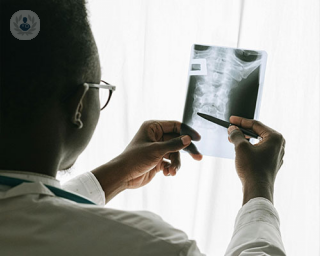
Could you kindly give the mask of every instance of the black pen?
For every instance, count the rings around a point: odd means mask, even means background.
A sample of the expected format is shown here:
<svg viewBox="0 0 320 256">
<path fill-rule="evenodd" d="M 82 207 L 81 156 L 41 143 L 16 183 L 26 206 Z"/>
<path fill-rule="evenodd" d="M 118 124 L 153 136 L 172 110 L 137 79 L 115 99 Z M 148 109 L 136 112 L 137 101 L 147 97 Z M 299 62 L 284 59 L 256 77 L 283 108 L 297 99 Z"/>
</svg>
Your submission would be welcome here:
<svg viewBox="0 0 320 256">
<path fill-rule="evenodd" d="M 207 120 L 224 127 L 227 128 L 232 125 L 235 125 L 228 122 L 217 118 L 203 113 L 198 113 L 200 112 L 196 113 L 201 117 Z M 236 125 L 234 126 L 236 126 L 246 135 L 250 137 L 258 139 L 260 141 L 263 139 L 258 135 L 254 133 L 253 132 L 243 128 Z"/>
</svg>

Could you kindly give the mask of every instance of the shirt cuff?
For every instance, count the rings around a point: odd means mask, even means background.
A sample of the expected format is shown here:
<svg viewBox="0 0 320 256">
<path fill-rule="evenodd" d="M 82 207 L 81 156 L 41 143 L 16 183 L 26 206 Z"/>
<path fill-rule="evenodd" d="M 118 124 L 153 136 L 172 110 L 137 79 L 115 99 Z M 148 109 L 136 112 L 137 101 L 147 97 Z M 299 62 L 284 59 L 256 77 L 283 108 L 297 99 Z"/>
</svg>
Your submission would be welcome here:
<svg viewBox="0 0 320 256">
<path fill-rule="evenodd" d="M 258 197 L 250 200 L 242 207 L 238 213 L 235 224 L 234 230 L 234 234 L 238 232 L 242 227 L 251 222 L 258 221 L 262 221 L 270 224 L 273 226 L 280 232 L 279 228 L 280 224 L 279 216 L 274 206 L 273 205 L 268 199 L 260 197 Z"/>
<path fill-rule="evenodd" d="M 228 247 L 226 255 L 246 255 L 252 253 L 266 253 L 262 255 L 286 255 L 285 252 L 281 237 L 279 216 L 273 204 L 269 200 L 259 197 L 250 200 L 240 209 L 236 218 L 233 235 L 230 243 Z"/>
<path fill-rule="evenodd" d="M 89 199 L 98 205 L 104 206 L 105 204 L 105 194 L 99 182 L 94 175 L 90 172 L 86 172 L 86 173 L 80 175 L 68 181 L 62 185 L 62 188 L 69 191 L 77 193 Z"/>
</svg>

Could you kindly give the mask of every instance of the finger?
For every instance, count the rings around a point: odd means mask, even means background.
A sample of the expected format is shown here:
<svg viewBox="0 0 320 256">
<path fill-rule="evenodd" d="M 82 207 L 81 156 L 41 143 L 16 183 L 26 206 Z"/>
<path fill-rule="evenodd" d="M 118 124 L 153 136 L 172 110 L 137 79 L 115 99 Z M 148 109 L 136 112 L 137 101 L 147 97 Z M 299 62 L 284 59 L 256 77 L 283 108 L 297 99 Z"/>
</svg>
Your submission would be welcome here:
<svg viewBox="0 0 320 256">
<path fill-rule="evenodd" d="M 176 167 L 170 164 L 168 164 L 164 167 L 168 173 L 167 176 L 175 176 L 178 170 Z"/>
<path fill-rule="evenodd" d="M 167 176 L 175 176 L 177 172 L 177 169 L 173 167 L 169 167 L 169 174 L 171 174 Z"/>
<path fill-rule="evenodd" d="M 251 145 L 246 139 L 244 135 L 240 129 L 236 126 L 233 125 L 228 128 L 228 137 L 229 141 L 235 145 L 236 148 L 240 143 L 249 143 Z"/>
<path fill-rule="evenodd" d="M 173 133 L 167 133 L 169 134 L 164 134 L 163 137 L 163 141 L 167 141 L 175 138 L 180 137 L 179 134 Z"/>
<path fill-rule="evenodd" d="M 170 176 L 171 175 L 169 169 L 170 168 L 163 168 L 163 175 L 166 176 Z"/>
<path fill-rule="evenodd" d="M 162 161 L 160 166 L 157 168 L 157 172 L 161 171 L 161 170 L 163 171 L 163 175 L 165 176 L 169 176 L 171 175 L 170 172 L 169 168 L 165 166 L 169 165 L 168 164 L 168 162 L 164 161 Z"/>
<path fill-rule="evenodd" d="M 183 150 L 187 152 L 191 155 L 193 159 L 199 161 L 201 160 L 203 156 L 202 155 L 198 150 L 196 146 L 192 143 L 187 147 L 183 149 Z"/>
<path fill-rule="evenodd" d="M 172 133 L 168 133 L 170 134 L 164 134 L 162 138 L 162 141 L 167 141 L 181 136 L 177 135 L 179 134 Z"/>
<path fill-rule="evenodd" d="M 172 153 L 168 153 L 163 156 L 164 161 L 169 160 L 170 154 Z M 169 163 L 171 163 L 171 161 L 166 162 Z"/>
<path fill-rule="evenodd" d="M 164 157 L 165 158 L 170 160 L 170 164 L 169 161 L 165 167 L 170 167 L 170 168 L 179 170 L 181 166 L 180 152 L 178 151 L 179 152 L 174 152 L 166 154 Z"/>
<path fill-rule="evenodd" d="M 169 158 L 171 161 L 171 163 L 169 167 L 169 171 L 171 175 L 171 176 L 175 176 L 177 172 L 180 168 L 181 166 L 180 153 L 179 151 L 177 152 L 171 153 L 169 157 Z"/>
<path fill-rule="evenodd" d="M 160 147 L 162 147 L 162 151 L 161 151 L 164 155 L 165 158 L 169 158 L 167 157 L 169 153 L 178 151 L 182 149 L 189 153 L 192 157 L 195 160 L 199 161 L 203 158 L 202 154 L 201 154 L 193 143 L 187 144 L 185 145 L 181 144 L 181 138 L 186 137 L 191 137 L 187 136 L 174 137 L 172 134 L 168 134 L 167 137 L 165 137 L 163 142 L 160 142 L 158 144 L 160 143 Z M 173 139 L 169 139 L 173 136 Z M 185 142 L 188 143 L 190 142 Z M 187 147 L 185 146 L 188 145 Z"/>
<path fill-rule="evenodd" d="M 179 134 L 181 129 L 181 122 L 177 121 L 160 121 L 158 120 L 154 122 L 159 125 L 160 125 L 163 132 L 164 133 L 175 133 Z"/>
<path fill-rule="evenodd" d="M 191 157 L 195 160 L 199 161 L 202 160 L 203 156 L 201 153 L 197 154 L 194 154 L 190 153 Z"/>
<path fill-rule="evenodd" d="M 160 162 L 162 163 L 158 163 L 157 167 L 156 165 L 154 169 L 157 171 L 155 172 L 159 172 L 161 171 L 166 167 L 164 166 L 168 163 L 165 161 Z"/>
<path fill-rule="evenodd" d="M 167 134 L 171 134 L 169 133 L 184 135 L 188 135 L 192 138 L 191 139 L 196 141 L 200 140 L 201 137 L 199 133 L 190 127 L 177 121 L 150 121 L 152 122 L 147 122 L 148 126 L 148 130 L 149 130 L 151 134 L 150 135 L 151 138 L 155 138 L 155 141 L 165 140 L 161 137 Z"/>
<path fill-rule="evenodd" d="M 252 130 L 260 136 L 264 134 L 269 134 L 275 131 L 271 128 L 256 120 L 243 118 L 241 117 L 235 116 L 231 116 L 230 119 L 230 123 L 244 128 Z"/>
<path fill-rule="evenodd" d="M 147 129 L 147 135 L 151 140 L 152 141 L 164 141 L 164 140 L 163 136 L 168 133 L 180 134 L 180 131 L 181 123 L 176 121 L 150 121 L 143 123 L 146 125 Z"/>
<path fill-rule="evenodd" d="M 195 130 L 189 126 L 183 123 L 181 124 L 180 135 L 188 135 L 192 138 L 191 139 L 195 141 L 199 141 L 201 138 L 200 134 Z"/>
<path fill-rule="evenodd" d="M 180 150 L 186 147 L 191 144 L 191 140 L 190 136 L 186 135 L 185 136 L 181 136 L 167 141 L 160 142 L 156 142 L 156 144 L 159 150 L 162 155 L 166 155 L 168 153 L 175 152 Z"/>
</svg>

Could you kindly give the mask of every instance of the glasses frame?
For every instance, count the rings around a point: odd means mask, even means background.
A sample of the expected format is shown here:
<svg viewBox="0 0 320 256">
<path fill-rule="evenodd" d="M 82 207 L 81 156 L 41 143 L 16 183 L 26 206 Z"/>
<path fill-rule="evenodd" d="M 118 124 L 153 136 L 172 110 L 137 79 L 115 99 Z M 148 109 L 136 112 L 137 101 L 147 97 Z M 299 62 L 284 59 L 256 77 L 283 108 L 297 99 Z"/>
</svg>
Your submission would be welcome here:
<svg viewBox="0 0 320 256">
<path fill-rule="evenodd" d="M 90 87 L 88 88 L 103 89 L 108 89 L 110 91 L 108 99 L 104 106 L 99 110 L 101 111 L 107 106 L 110 101 L 111 97 L 113 93 L 116 89 L 116 86 L 110 84 L 103 80 L 100 81 L 106 84 L 102 84 L 84 83 L 85 84 L 86 84 Z M 63 102 L 71 96 L 78 88 L 75 88 L 77 89 L 72 91 L 64 97 L 61 101 Z"/>
<path fill-rule="evenodd" d="M 116 86 L 112 85 L 111 85 L 105 81 L 103 80 L 100 81 L 106 84 L 99 84 L 85 83 L 89 85 L 89 88 L 105 89 L 109 89 L 110 92 L 109 95 L 107 102 L 105 104 L 100 110 L 101 111 L 107 106 L 110 100 L 113 93 L 113 91 L 117 90 L 116 89 Z"/>
</svg>

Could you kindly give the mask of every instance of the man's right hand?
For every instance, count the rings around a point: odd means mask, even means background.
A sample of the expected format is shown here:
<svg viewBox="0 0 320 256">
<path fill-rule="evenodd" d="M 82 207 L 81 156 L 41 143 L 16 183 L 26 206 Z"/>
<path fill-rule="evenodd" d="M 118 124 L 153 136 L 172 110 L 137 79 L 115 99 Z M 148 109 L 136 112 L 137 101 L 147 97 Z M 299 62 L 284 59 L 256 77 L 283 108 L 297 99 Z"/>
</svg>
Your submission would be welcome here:
<svg viewBox="0 0 320 256">
<path fill-rule="evenodd" d="M 256 197 L 263 197 L 273 202 L 273 192 L 275 179 L 278 171 L 283 163 L 283 158 L 285 151 L 285 140 L 281 134 L 258 121 L 235 116 L 231 116 L 229 122 L 240 127 L 251 130 L 260 136 L 262 139 L 259 143 L 252 145 L 246 138 L 239 128 L 235 126 L 228 127 L 229 141 L 235 145 L 235 151 L 236 155 L 235 162 L 237 172 L 243 186 L 243 191 L 244 195 L 243 200 L 243 204 Z"/>
</svg>

